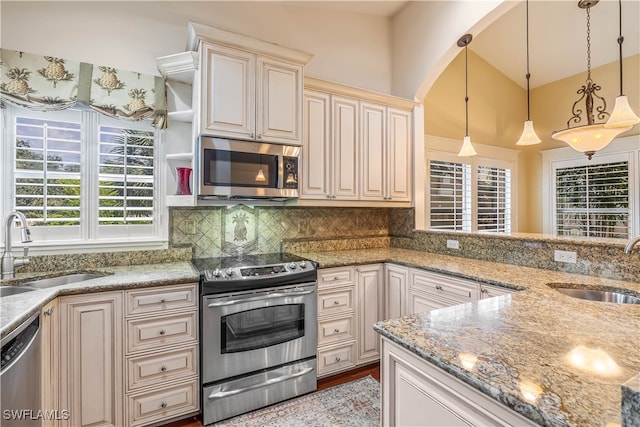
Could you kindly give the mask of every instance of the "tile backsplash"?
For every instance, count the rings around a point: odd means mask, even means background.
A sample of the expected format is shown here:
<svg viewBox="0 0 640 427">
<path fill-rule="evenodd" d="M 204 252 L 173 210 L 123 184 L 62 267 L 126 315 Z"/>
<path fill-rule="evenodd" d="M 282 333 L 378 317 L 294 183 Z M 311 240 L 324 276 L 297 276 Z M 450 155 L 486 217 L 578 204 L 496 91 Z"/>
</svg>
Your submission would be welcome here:
<svg viewBox="0 0 640 427">
<path fill-rule="evenodd" d="M 257 253 L 280 252 L 283 248 L 284 242 L 294 242 L 298 240 L 334 240 L 338 242 L 345 239 L 378 238 L 382 237 L 389 238 L 390 208 L 333 208 L 311 207 L 268 207 L 248 206 L 240 204 L 232 207 L 174 208 L 170 209 L 170 245 L 192 245 L 194 258 L 225 256 L 235 255 L 239 253 Z"/>
</svg>

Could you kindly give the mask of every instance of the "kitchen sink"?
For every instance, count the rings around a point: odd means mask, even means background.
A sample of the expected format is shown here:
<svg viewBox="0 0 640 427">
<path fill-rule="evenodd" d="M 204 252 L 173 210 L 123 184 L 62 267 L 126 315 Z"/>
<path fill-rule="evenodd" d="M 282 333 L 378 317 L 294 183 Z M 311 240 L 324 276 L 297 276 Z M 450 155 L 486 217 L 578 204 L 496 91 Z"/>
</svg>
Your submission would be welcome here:
<svg viewBox="0 0 640 427">
<path fill-rule="evenodd" d="M 102 277 L 106 275 L 101 273 L 74 273 L 61 276 L 54 277 L 35 280 L 22 284 L 24 286 L 35 289 L 43 289 L 89 280 Z"/>
<path fill-rule="evenodd" d="M 0 297 L 4 297 L 18 294 L 35 290 L 36 289 L 20 286 L 0 286 Z"/>
<path fill-rule="evenodd" d="M 640 304 L 640 298 L 632 295 L 625 294 L 623 290 L 618 291 L 614 289 L 604 290 L 584 288 L 568 287 L 563 287 L 562 284 L 549 284 L 548 286 L 565 295 L 575 298 L 593 301 L 626 304 Z"/>
</svg>

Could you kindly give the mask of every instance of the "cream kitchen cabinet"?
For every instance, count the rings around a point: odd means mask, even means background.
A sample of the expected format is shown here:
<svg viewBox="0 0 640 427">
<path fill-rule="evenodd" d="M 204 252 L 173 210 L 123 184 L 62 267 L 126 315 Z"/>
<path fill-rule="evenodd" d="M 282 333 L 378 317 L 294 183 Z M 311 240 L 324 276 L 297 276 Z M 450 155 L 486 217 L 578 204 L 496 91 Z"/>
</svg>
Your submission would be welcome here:
<svg viewBox="0 0 640 427">
<path fill-rule="evenodd" d="M 41 395 L 42 409 L 57 413 L 60 418 L 64 416 L 60 410 L 58 386 L 59 384 L 59 322 L 59 314 L 58 299 L 54 299 L 42 307 L 40 314 L 41 328 L 41 349 L 42 397 Z M 45 419 L 43 422 L 43 427 L 50 427 L 57 426 L 59 422 L 54 419 Z"/>
<path fill-rule="evenodd" d="M 305 78 L 303 154 L 301 193 L 298 204 L 303 205 L 384 206 L 409 206 L 411 199 L 412 146 L 413 142 L 411 115 L 412 102 L 311 78 Z"/>
<path fill-rule="evenodd" d="M 358 330 L 357 333 L 357 358 L 356 362 L 358 365 L 378 361 L 380 356 L 379 341 L 379 335 L 374 331 L 373 326 L 376 322 L 382 320 L 384 309 L 383 305 L 384 287 L 384 264 L 374 264 L 372 265 L 364 265 L 356 267 L 356 291 L 357 295 L 356 304 Z"/>
<path fill-rule="evenodd" d="M 474 426 L 495 425 L 532 426 L 536 424 L 484 394 L 389 340 L 382 337 L 382 345 L 381 394 L 382 398 L 381 425 L 386 426 Z"/>
<path fill-rule="evenodd" d="M 128 426 L 139 426 L 162 422 L 178 417 L 196 413 L 199 409 L 198 352 L 198 310 L 197 283 L 171 286 L 129 290 L 125 292 L 125 397 L 126 419 Z"/>
<path fill-rule="evenodd" d="M 382 319 L 383 273 L 383 264 L 340 267 L 318 270 L 318 376 L 321 377 L 347 370 L 357 366 L 373 362 L 379 359 L 379 338 L 373 329 L 373 324 Z"/>
<path fill-rule="evenodd" d="M 385 283 L 384 287 L 385 291 L 385 313 L 384 317 L 387 319 L 398 318 L 407 314 L 406 301 L 409 271 L 408 267 L 387 263 L 385 266 Z"/>
<path fill-rule="evenodd" d="M 70 418 L 61 421 L 61 425 L 74 427 L 87 425 L 120 426 L 124 425 L 123 409 L 123 363 L 124 359 L 123 344 L 123 334 L 122 291 L 60 297 L 59 302 L 60 339 L 59 368 L 59 407 L 68 411 Z"/>
<path fill-rule="evenodd" d="M 360 105 L 362 145 L 362 166 L 360 199 L 367 200 L 411 201 L 411 154 L 412 150 L 411 113 L 407 111 L 391 108 L 376 104 L 362 102 Z"/>
<path fill-rule="evenodd" d="M 409 272 L 409 283 L 407 297 L 408 314 L 412 314 L 455 305 L 477 300 L 478 284 L 474 281 L 459 278 L 443 274 L 412 268 Z"/>
<path fill-rule="evenodd" d="M 214 136 L 295 145 L 301 145 L 302 130 L 303 67 L 312 56 L 306 53 L 195 23 L 190 23 L 189 46 L 200 53 L 199 85 L 199 133 Z"/>
</svg>

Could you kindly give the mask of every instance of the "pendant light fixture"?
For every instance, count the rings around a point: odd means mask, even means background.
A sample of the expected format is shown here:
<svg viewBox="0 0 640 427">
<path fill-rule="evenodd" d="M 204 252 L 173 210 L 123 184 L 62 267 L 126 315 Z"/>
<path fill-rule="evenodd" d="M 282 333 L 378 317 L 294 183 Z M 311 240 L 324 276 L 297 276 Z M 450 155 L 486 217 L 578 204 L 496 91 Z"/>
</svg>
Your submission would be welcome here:
<svg viewBox="0 0 640 427">
<path fill-rule="evenodd" d="M 465 48 L 465 136 L 463 140 L 463 144 L 458 154 L 461 157 L 467 157 L 474 156 L 477 154 L 471 142 L 468 129 L 468 103 L 469 99 L 468 94 L 468 45 L 472 40 L 472 34 L 466 34 L 457 41 L 457 46 Z"/>
<path fill-rule="evenodd" d="M 529 1 L 526 0 L 526 62 L 527 71 L 526 73 L 527 95 L 527 119 L 524 124 L 524 128 L 522 134 L 516 144 L 517 145 L 522 146 L 539 144 L 541 141 L 534 129 L 530 116 L 530 87 L 529 82 L 530 78 L 529 63 Z"/>
<path fill-rule="evenodd" d="M 587 25 L 587 78 L 585 84 L 576 93 L 582 96 L 572 105 L 572 116 L 567 122 L 567 129 L 553 133 L 551 138 L 563 141 L 577 151 L 583 152 L 590 160 L 594 153 L 606 147 L 619 134 L 631 128 L 630 126 L 611 128 L 606 128 L 604 123 L 596 124 L 594 114 L 594 102 L 596 98 L 601 105 L 595 107 L 598 120 L 604 120 L 609 114 L 606 110 L 606 100 L 595 93 L 602 88 L 591 80 L 591 58 L 590 9 L 597 4 L 600 0 L 580 0 L 577 5 L 582 9 L 586 9 Z M 587 124 L 570 128 L 571 123 L 577 124 L 581 122 L 583 111 L 586 115 Z M 585 103 L 585 112 L 577 106 L 583 99 Z"/>
<path fill-rule="evenodd" d="M 624 39 L 622 35 L 622 5 L 621 0 L 619 0 L 619 36 L 617 40 L 619 47 L 619 66 L 620 88 L 620 93 L 618 97 L 616 97 L 614 108 L 609 119 L 605 125 L 606 128 L 622 128 L 640 123 L 640 118 L 633 111 L 629 103 L 627 98 L 623 93 L 623 62 L 622 46 Z"/>
</svg>

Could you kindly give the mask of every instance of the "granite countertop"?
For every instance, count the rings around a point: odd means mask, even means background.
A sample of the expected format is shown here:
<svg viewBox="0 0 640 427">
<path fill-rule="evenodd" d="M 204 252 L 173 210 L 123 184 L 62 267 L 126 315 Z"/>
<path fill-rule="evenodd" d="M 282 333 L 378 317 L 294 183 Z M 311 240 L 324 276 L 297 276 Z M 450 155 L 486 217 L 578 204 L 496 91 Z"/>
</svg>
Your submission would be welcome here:
<svg viewBox="0 0 640 427">
<path fill-rule="evenodd" d="M 185 283 L 193 283 L 199 281 L 199 275 L 190 262 L 173 262 L 175 263 L 153 264 L 113 267 L 102 267 L 98 269 L 82 270 L 82 272 L 102 273 L 106 274 L 98 278 L 50 288 L 31 291 L 0 298 L 0 337 L 4 337 L 32 315 L 40 310 L 42 306 L 59 296 L 116 290 L 161 286 Z M 15 279 L 1 280 L 0 285 L 19 285 L 38 278 L 54 277 L 69 273 L 79 272 L 75 270 L 67 272 L 63 271 L 38 274 L 17 274 Z"/>
<path fill-rule="evenodd" d="M 640 296 L 640 283 L 606 279 L 393 248 L 327 252 L 297 253 L 320 263 L 320 268 L 387 262 L 427 269 L 521 290 L 510 294 L 377 323 L 373 327 L 380 334 L 541 425 L 566 426 L 592 426 L 621 425 L 623 417 L 630 426 L 640 424 L 640 305 L 594 302 L 568 297 L 549 287 L 546 283 L 568 283 L 600 289 L 619 288 L 632 295 Z M 611 366 L 581 364 L 590 357 L 603 358 Z M 625 401 L 621 415 L 622 386 L 624 382 Z"/>
</svg>

